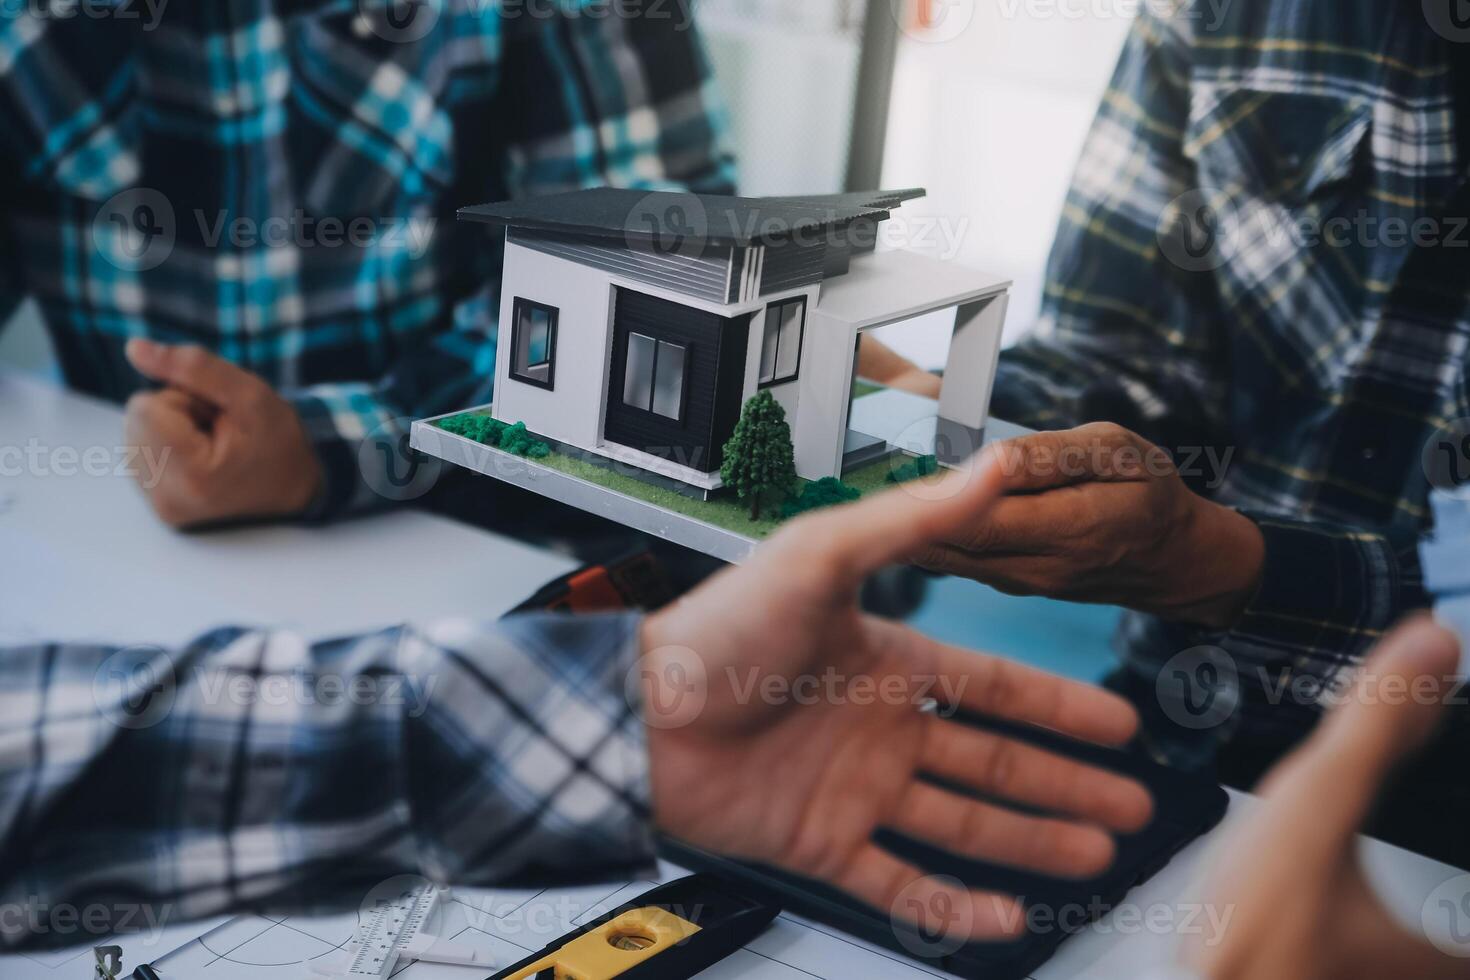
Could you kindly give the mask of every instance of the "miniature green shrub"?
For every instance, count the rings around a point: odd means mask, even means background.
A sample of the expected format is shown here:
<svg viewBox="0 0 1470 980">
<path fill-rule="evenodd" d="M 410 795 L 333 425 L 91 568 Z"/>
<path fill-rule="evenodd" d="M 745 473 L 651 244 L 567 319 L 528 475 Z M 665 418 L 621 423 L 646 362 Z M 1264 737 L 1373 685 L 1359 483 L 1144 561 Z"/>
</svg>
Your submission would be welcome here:
<svg viewBox="0 0 1470 980">
<path fill-rule="evenodd" d="M 453 434 L 460 435 L 486 445 L 494 447 L 500 446 L 505 432 L 510 428 L 505 423 L 483 414 L 468 413 L 441 420 L 437 425 L 442 429 Z"/>
<path fill-rule="evenodd" d="M 725 444 L 721 476 L 725 485 L 735 490 L 740 498 L 750 502 L 752 521 L 759 520 L 762 498 L 768 496 L 785 499 L 796 481 L 793 446 L 785 412 L 768 391 L 762 391 L 745 402 L 739 420 L 731 437 Z"/>
<path fill-rule="evenodd" d="M 939 464 L 936 456 L 929 455 L 916 458 L 890 471 L 886 477 L 888 483 L 899 484 L 923 478 L 935 474 L 939 469 Z"/>
<path fill-rule="evenodd" d="M 798 496 L 789 498 L 782 506 L 782 517 L 789 518 L 808 512 L 857 500 L 863 495 L 861 491 L 844 483 L 836 478 L 828 477 L 807 484 Z"/>
<path fill-rule="evenodd" d="M 522 421 L 503 429 L 499 439 L 499 448 L 504 451 L 521 457 L 533 459 L 545 458 L 550 452 L 549 444 L 531 435 Z"/>
</svg>

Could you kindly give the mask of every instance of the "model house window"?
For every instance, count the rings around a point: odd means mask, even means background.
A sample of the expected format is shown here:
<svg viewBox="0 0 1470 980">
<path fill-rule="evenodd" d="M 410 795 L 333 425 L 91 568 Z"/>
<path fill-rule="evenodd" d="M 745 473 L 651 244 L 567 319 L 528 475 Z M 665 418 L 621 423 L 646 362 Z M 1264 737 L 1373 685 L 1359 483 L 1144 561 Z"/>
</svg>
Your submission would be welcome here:
<svg viewBox="0 0 1470 980">
<path fill-rule="evenodd" d="M 625 371 L 623 400 L 625 404 L 677 421 L 682 417 L 687 349 L 683 346 L 632 332 L 629 336 Z"/>
<path fill-rule="evenodd" d="M 798 372 L 802 343 L 806 302 L 803 296 L 772 304 L 767 309 L 764 331 L 759 383 L 764 386 L 794 380 Z"/>
<path fill-rule="evenodd" d="M 549 389 L 553 388 L 558 309 L 517 297 L 513 307 L 513 358 L 510 375 L 517 380 Z"/>
</svg>

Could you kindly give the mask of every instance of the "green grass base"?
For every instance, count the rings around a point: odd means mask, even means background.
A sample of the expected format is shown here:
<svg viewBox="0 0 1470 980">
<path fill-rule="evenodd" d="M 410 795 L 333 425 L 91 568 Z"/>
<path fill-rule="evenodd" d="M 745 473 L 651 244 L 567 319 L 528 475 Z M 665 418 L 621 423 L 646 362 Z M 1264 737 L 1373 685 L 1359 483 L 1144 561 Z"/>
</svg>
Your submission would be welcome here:
<svg viewBox="0 0 1470 980">
<path fill-rule="evenodd" d="M 624 474 L 554 448 L 549 455 L 532 462 L 676 513 L 758 540 L 766 538 L 786 521 L 780 515 L 780 502 L 766 502 L 760 520 L 750 521 L 750 506 L 731 491 L 719 490 L 709 500 L 699 500 Z M 884 458 L 844 474 L 842 481 L 865 494 L 890 488 L 886 478 L 895 464 Z M 798 494 L 807 481 L 799 480 L 792 493 Z"/>
</svg>

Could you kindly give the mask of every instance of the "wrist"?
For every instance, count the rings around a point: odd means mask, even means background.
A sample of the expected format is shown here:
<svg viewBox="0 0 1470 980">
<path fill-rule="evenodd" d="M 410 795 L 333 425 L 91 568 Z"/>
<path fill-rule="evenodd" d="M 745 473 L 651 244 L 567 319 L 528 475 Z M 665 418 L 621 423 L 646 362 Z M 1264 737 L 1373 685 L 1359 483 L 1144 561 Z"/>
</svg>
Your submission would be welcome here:
<svg viewBox="0 0 1470 980">
<path fill-rule="evenodd" d="M 669 715 L 669 706 L 676 703 L 676 692 L 669 689 L 671 680 L 678 667 L 667 659 L 669 647 L 666 641 L 667 612 L 649 614 L 643 619 L 638 632 L 639 684 L 637 693 L 649 763 L 650 806 L 654 824 L 671 833 L 678 822 L 673 804 L 679 796 L 673 784 L 677 783 L 678 753 L 676 744 L 677 720 Z"/>
<path fill-rule="evenodd" d="M 649 801 L 653 822 L 664 833 L 692 843 L 729 847 L 731 842 L 711 836 L 712 817 L 729 812 L 739 801 L 731 796 L 733 787 L 722 779 L 709 777 L 712 771 L 719 772 L 721 748 L 727 745 L 730 733 L 711 732 L 711 718 L 721 713 L 710 701 L 710 681 L 715 674 L 697 652 L 686 644 L 692 639 L 680 624 L 681 604 L 677 602 L 666 609 L 646 617 L 640 627 L 639 697 L 648 762 Z"/>
<path fill-rule="evenodd" d="M 1263 577 L 1265 561 L 1265 538 L 1253 520 L 1235 510 L 1197 497 L 1188 538 L 1190 545 L 1184 557 L 1191 571 L 1182 578 L 1195 583 L 1181 611 L 1181 618 L 1212 629 L 1227 630 L 1239 620 L 1259 591 Z"/>
<path fill-rule="evenodd" d="M 323 492 L 325 485 L 325 472 L 322 462 L 301 418 L 292 410 L 298 436 L 296 441 L 297 449 L 286 464 L 291 479 L 283 481 L 283 493 L 281 503 L 282 513 L 294 515 L 306 514 L 313 509 Z"/>
</svg>

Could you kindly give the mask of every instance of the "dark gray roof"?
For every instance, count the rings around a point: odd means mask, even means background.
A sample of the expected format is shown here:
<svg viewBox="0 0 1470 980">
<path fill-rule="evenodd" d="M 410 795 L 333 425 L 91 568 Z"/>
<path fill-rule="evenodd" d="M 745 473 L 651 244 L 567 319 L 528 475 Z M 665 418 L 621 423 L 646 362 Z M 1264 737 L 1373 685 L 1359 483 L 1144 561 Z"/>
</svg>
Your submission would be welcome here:
<svg viewBox="0 0 1470 980">
<path fill-rule="evenodd" d="M 924 195 L 921 189 L 791 197 L 752 198 L 673 192 L 653 192 L 608 188 L 596 188 L 463 208 L 457 213 L 460 219 L 515 227 L 520 229 L 561 232 L 619 239 L 629 244 L 668 245 L 672 239 L 695 239 L 714 246 L 745 246 L 770 243 L 862 220 L 884 220 L 901 202 Z"/>
</svg>

